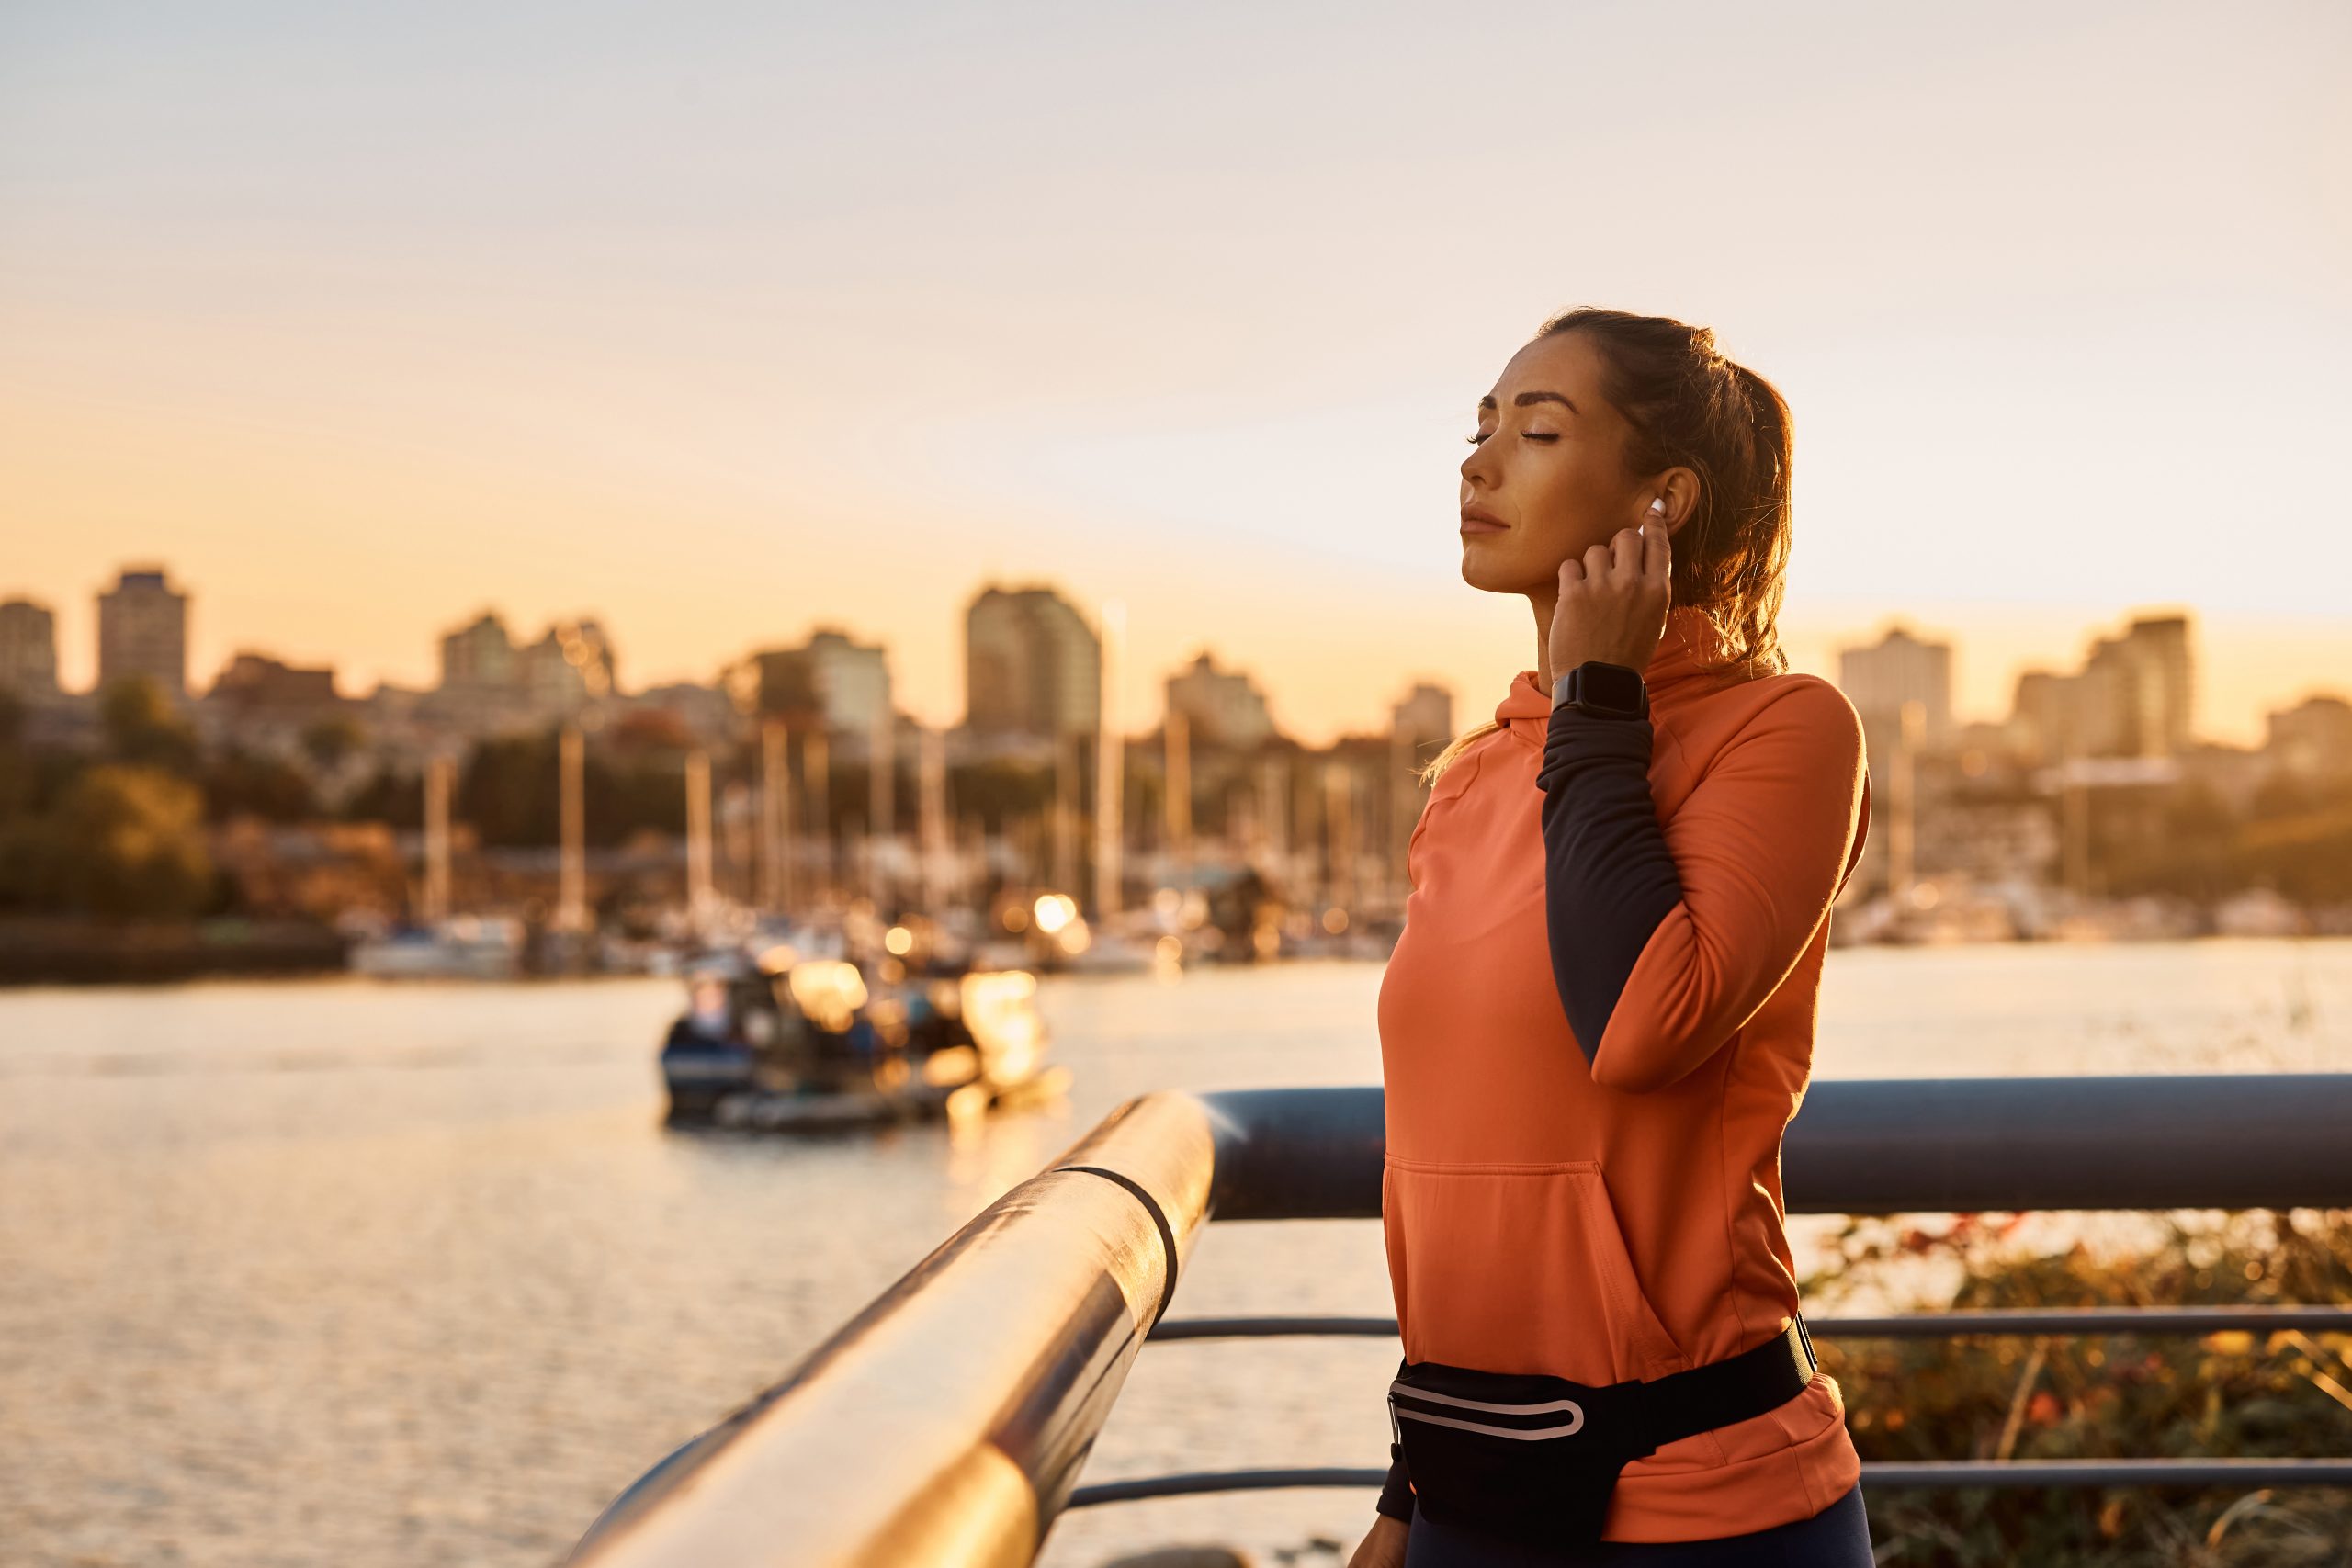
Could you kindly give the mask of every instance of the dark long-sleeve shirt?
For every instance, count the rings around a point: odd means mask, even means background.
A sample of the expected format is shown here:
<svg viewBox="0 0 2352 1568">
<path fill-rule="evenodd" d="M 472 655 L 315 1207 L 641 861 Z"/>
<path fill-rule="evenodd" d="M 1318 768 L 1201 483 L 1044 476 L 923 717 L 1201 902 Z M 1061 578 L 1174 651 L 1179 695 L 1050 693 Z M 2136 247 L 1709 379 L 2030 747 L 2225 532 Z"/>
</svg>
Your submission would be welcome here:
<svg viewBox="0 0 2352 1568">
<path fill-rule="evenodd" d="M 1552 971 L 1571 1030 L 1589 1064 L 1594 1059 L 1614 1009 L 1652 935 L 1683 898 L 1682 886 L 1653 801 L 1648 774 L 1654 736 L 1650 720 L 1595 716 L 1562 704 L 1551 711 L 1537 784 L 1545 792 L 1542 808 L 1547 935 Z"/>
</svg>

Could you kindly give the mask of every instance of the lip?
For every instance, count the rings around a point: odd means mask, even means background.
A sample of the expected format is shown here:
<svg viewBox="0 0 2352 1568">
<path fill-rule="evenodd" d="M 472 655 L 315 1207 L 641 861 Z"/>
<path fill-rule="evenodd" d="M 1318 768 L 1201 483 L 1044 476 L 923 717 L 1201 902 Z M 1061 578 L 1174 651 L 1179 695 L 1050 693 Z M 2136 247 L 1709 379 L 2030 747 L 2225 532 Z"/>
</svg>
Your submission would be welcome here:
<svg viewBox="0 0 2352 1568">
<path fill-rule="evenodd" d="M 1504 531 L 1510 525 L 1481 507 L 1464 507 L 1460 512 L 1461 523 L 1460 532 L 1464 535 Z"/>
</svg>

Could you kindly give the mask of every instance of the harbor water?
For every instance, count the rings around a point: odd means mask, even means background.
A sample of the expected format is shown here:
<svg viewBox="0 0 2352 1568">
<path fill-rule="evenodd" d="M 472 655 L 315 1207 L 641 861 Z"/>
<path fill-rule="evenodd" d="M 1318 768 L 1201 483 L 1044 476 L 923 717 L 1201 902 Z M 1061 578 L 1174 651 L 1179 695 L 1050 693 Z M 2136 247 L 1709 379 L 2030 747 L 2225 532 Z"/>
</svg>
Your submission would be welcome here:
<svg viewBox="0 0 2352 1568">
<path fill-rule="evenodd" d="M 1151 1089 L 1376 1082 L 1375 964 L 1331 964 L 1046 982 L 1041 1002 L 1075 1085 L 1066 1105 L 1000 1118 L 960 1136 L 936 1127 L 823 1141 L 664 1132 L 653 1049 L 681 999 L 671 982 L 390 985 L 356 980 L 0 992 L 0 1562 L 37 1565 L 549 1563 L 643 1468 L 768 1382 L 1005 1188 L 1032 1173 L 1125 1097 Z M 1849 1077 L 2352 1069 L 2352 940 L 1838 951 L 1825 983 L 1817 1071 Z M 1382 1464 L 1392 1344 L 1283 1341 L 1165 1345 L 1147 1349 L 1084 1478 L 1294 1463 Z M 1179 1293 L 1180 1314 L 1389 1310 L 1378 1226 L 1353 1223 L 1212 1229 Z M 1108 1506 L 1066 1517 L 1044 1560 L 1067 1568 L 1172 1541 L 1228 1541 L 1272 1560 L 1350 1547 L 1372 1517 L 1368 1494 L 1301 1492 Z"/>
</svg>

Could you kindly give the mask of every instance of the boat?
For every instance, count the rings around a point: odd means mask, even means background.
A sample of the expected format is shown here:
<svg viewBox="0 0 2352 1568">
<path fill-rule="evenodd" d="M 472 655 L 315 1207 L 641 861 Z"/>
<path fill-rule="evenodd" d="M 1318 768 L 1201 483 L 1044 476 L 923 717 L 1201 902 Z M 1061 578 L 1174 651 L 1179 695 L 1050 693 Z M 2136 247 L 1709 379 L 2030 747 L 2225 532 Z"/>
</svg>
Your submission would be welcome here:
<svg viewBox="0 0 2352 1568">
<path fill-rule="evenodd" d="M 356 974 L 385 979 L 429 978 L 509 979 L 521 973 L 526 934 L 521 920 L 503 916 L 458 916 L 426 926 L 399 928 L 362 937 L 350 950 L 349 966 Z"/>
<path fill-rule="evenodd" d="M 895 959 L 865 964 L 846 958 L 808 957 L 779 944 L 756 954 L 744 951 L 707 954 L 688 965 L 688 1009 L 673 1023 L 660 1055 L 671 1124 L 771 1132 L 831 1132 L 943 1119 L 960 1120 L 1056 1098 L 1069 1084 L 1068 1069 L 1045 1063 L 1045 1028 L 1035 1004 L 1035 976 L 1021 968 L 911 974 Z"/>
</svg>

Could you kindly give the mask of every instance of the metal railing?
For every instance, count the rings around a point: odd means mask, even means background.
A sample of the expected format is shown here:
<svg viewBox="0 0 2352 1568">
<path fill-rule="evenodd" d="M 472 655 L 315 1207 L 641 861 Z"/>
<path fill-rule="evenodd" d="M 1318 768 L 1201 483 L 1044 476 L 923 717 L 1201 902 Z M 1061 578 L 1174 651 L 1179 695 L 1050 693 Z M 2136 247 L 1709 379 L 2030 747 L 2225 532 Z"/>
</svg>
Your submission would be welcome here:
<svg viewBox="0 0 2352 1568">
<path fill-rule="evenodd" d="M 1208 1219 L 1375 1218 L 1379 1213 L 1385 1108 L 1377 1088 L 1148 1094 L 1123 1106 L 1063 1156 L 983 1211 L 769 1391 L 657 1465 L 605 1510 L 574 1551 L 574 1563 L 749 1568 L 752 1564 L 1026 1564 L 1064 1508 L 1170 1495 L 1301 1486 L 1377 1486 L 1381 1470 L 1333 1468 L 1203 1472 L 1076 1486 L 1077 1475 L 1145 1341 L 1308 1334 L 1394 1335 L 1390 1318 L 1166 1319 L 1180 1276 Z M 2352 1075 L 1815 1083 L 1784 1141 L 1785 1202 L 1792 1213 L 1875 1214 L 1912 1212 L 2352 1207 Z M 1955 1462 L 1866 1465 L 1865 1486 L 2352 1484 L 2352 1460 L 2215 1459 Z M 1950 1313 L 1815 1322 L 1818 1336 L 2352 1330 L 2352 1309 L 2313 1306 Z"/>
</svg>

